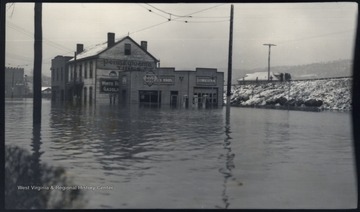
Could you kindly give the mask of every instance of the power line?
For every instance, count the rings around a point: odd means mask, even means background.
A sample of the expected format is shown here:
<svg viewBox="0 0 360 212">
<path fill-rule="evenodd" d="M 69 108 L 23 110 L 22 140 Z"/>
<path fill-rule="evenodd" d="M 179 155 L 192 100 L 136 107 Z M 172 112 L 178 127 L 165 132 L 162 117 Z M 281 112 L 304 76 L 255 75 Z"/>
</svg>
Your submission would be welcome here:
<svg viewBox="0 0 360 212">
<path fill-rule="evenodd" d="M 281 42 L 278 44 L 282 44 L 286 43 L 299 41 L 304 40 L 317 38 L 324 37 L 332 35 L 345 33 L 348 32 L 353 32 L 356 30 L 354 29 L 350 29 L 348 30 L 347 30 L 335 32 L 324 34 L 313 36 L 305 37 L 293 40 L 283 41 L 285 42 Z"/>
<path fill-rule="evenodd" d="M 189 15 L 177 15 L 173 13 L 167 12 L 156 7 L 147 3 L 147 5 L 157 10 L 166 14 L 170 15 L 170 20 L 171 18 L 171 16 L 180 17 L 189 17 Z"/>
<path fill-rule="evenodd" d="M 30 32 L 29 32 L 23 28 L 18 26 L 17 25 L 10 22 L 7 23 L 10 28 L 15 30 L 31 38 L 33 38 L 34 34 Z M 60 50 L 66 50 L 66 51 L 70 50 L 70 49 L 66 47 L 56 43 L 46 38 L 43 38 L 44 43 L 45 43 L 51 46 Z"/>
<path fill-rule="evenodd" d="M 140 6 L 150 12 L 159 16 L 163 18 L 168 19 L 168 17 L 166 17 L 155 12 L 150 9 L 149 9 L 145 7 L 140 4 L 137 4 Z"/>
<path fill-rule="evenodd" d="M 171 19 L 167 21 L 163 22 L 153 25 L 141 29 L 133 32 L 128 33 L 130 34 L 133 34 L 139 32 L 156 27 L 165 23 L 169 23 L 168 22 L 177 20 L 185 17 L 186 16 L 190 16 L 194 14 L 200 13 L 214 8 L 222 6 L 227 3 L 222 3 L 224 4 L 217 5 L 207 8 L 201 10 L 185 15 L 181 17 L 176 17 L 178 18 Z M 186 23 L 185 20 L 184 22 Z"/>
</svg>

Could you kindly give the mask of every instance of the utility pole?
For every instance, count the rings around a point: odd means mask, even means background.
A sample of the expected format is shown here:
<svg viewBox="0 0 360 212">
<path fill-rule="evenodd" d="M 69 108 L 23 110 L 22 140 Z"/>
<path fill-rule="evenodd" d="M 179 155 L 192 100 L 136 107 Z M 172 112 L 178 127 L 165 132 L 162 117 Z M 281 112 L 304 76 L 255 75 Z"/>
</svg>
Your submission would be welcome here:
<svg viewBox="0 0 360 212">
<path fill-rule="evenodd" d="M 233 5 L 231 5 L 230 17 L 230 21 L 229 44 L 229 49 L 228 62 L 228 66 L 227 83 L 227 105 L 228 109 L 230 107 L 231 93 L 232 74 L 232 53 L 233 35 Z"/>
<path fill-rule="evenodd" d="M 271 50 L 271 46 L 277 46 L 274 44 L 264 44 L 262 45 L 269 46 L 268 61 L 268 82 L 270 79 L 270 58 Z"/>
<path fill-rule="evenodd" d="M 42 96 L 41 92 L 42 80 L 42 3 L 36 2 L 34 8 L 34 57 L 33 90 L 34 95 L 33 108 L 33 125 L 37 125 L 41 123 L 41 118 Z"/>
</svg>

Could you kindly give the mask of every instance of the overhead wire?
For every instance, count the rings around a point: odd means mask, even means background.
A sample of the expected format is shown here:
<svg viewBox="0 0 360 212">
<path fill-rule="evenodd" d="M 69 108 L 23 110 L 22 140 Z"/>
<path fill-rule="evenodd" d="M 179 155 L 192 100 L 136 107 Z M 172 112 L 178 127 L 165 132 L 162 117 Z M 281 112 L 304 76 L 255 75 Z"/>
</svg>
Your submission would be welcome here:
<svg viewBox="0 0 360 212">
<path fill-rule="evenodd" d="M 180 16 L 176 18 L 168 20 L 164 22 L 160 22 L 160 23 L 143 28 L 133 32 L 129 32 L 128 34 L 132 34 L 140 32 L 145 30 L 150 29 L 154 27 L 156 27 L 165 23 L 166 23 L 187 17 L 189 17 L 193 15 L 194 14 L 200 13 L 214 8 L 222 6 L 227 3 L 225 3 L 217 5 L 207 8 L 191 13 L 188 14 L 183 16 Z M 144 7 L 142 7 L 148 10 L 149 10 L 148 8 Z M 182 22 L 189 23 L 189 21 L 185 22 L 185 21 Z M 165 16 L 164 18 L 166 18 Z M 228 21 L 227 19 L 226 21 Z M 224 20 L 223 22 L 225 22 Z"/>
<path fill-rule="evenodd" d="M 31 38 L 33 38 L 34 34 L 30 32 L 29 32 L 23 28 L 16 25 L 16 24 L 9 22 L 7 22 L 7 24 L 10 28 L 19 32 Z M 67 47 L 63 46 L 48 39 L 44 37 L 43 38 L 44 43 L 45 43 L 51 46 L 60 50 L 64 50 L 68 51 L 71 50 Z"/>
</svg>

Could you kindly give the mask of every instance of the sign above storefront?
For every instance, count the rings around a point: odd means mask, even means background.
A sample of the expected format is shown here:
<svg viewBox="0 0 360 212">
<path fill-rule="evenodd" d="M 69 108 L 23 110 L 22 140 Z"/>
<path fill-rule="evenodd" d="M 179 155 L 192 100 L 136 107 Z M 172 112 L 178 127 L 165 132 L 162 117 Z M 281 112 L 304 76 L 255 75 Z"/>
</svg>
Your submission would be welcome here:
<svg viewBox="0 0 360 212">
<path fill-rule="evenodd" d="M 101 79 L 100 80 L 100 92 L 103 93 L 118 93 L 119 91 L 119 83 L 118 79 L 107 79 L 103 78 Z"/>
<path fill-rule="evenodd" d="M 154 72 L 150 71 L 146 73 L 143 78 L 144 84 L 148 85 L 149 87 L 155 84 L 158 85 L 171 85 L 175 84 L 175 76 L 171 75 L 156 75 Z"/>
<path fill-rule="evenodd" d="M 110 69 L 114 70 L 115 69 L 125 71 L 138 71 L 151 70 L 155 68 L 157 63 L 153 62 L 137 60 L 133 60 L 115 59 L 108 59 L 100 58 L 97 63 L 97 67 L 103 69 Z"/>
<path fill-rule="evenodd" d="M 199 76 L 197 77 L 196 78 L 196 84 L 199 85 L 206 85 L 211 86 L 216 85 L 217 81 L 216 83 L 216 77 L 204 76 Z"/>
</svg>

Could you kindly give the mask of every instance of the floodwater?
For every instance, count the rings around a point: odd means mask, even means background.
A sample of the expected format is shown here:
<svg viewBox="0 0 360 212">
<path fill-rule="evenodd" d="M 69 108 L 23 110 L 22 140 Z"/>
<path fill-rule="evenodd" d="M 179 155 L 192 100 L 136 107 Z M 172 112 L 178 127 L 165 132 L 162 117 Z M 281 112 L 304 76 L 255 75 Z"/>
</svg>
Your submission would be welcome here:
<svg viewBox="0 0 360 212">
<path fill-rule="evenodd" d="M 312 112 L 243 108 L 231 108 L 230 117 L 226 118 L 226 108 L 208 109 L 184 109 L 140 107 L 135 105 L 126 108 L 107 104 L 81 108 L 52 104 L 47 100 L 43 100 L 42 109 L 42 121 L 37 149 L 40 162 L 57 167 L 64 167 L 68 177 L 72 177 L 74 185 L 93 187 L 96 189 L 82 189 L 87 199 L 84 208 L 223 208 L 320 209 L 355 208 L 357 198 L 351 124 L 351 112 Z M 34 151 L 32 120 L 32 99 L 6 101 L 6 145 L 18 146 L 30 152 Z"/>
</svg>

